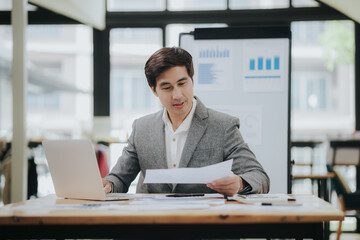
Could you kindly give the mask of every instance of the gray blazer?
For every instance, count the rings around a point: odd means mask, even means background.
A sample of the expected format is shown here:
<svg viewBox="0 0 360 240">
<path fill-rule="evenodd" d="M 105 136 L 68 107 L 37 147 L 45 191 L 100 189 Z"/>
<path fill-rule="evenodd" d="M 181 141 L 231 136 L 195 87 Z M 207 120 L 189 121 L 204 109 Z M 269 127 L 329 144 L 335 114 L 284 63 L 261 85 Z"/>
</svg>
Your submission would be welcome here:
<svg viewBox="0 0 360 240">
<path fill-rule="evenodd" d="M 179 168 L 190 167 L 201 167 L 221 162 L 230 159 L 234 159 L 232 169 L 233 173 L 242 177 L 248 183 L 248 187 L 241 193 L 267 193 L 269 190 L 269 178 L 262 167 L 241 136 L 239 129 L 239 119 L 223 113 L 206 108 L 201 101 L 197 98 L 197 104 L 193 118 L 179 164 Z M 163 110 L 159 112 L 145 116 L 134 121 L 131 134 L 129 138 L 128 144 L 124 149 L 122 154 L 114 167 L 105 179 L 113 184 L 113 192 L 127 192 L 129 186 L 141 170 L 140 177 L 137 187 L 137 193 L 214 193 L 215 191 L 209 188 L 204 184 L 144 184 L 143 181 L 147 169 L 164 169 L 168 168 L 166 159 L 164 123 L 162 119 Z"/>
</svg>

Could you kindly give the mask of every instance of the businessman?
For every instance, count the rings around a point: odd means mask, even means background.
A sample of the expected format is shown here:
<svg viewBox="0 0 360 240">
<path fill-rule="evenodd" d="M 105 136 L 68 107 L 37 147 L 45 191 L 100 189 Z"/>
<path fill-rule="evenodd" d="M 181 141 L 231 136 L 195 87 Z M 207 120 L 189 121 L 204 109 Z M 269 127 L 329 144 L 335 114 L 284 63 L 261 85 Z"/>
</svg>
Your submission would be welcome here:
<svg viewBox="0 0 360 240">
<path fill-rule="evenodd" d="M 154 53 L 145 64 L 145 74 L 149 85 L 153 93 L 158 97 L 164 108 L 159 112 L 145 116 L 134 121 L 131 134 L 128 143 L 113 169 L 103 180 L 104 189 L 106 193 L 113 192 L 127 192 L 130 185 L 140 171 L 140 177 L 137 187 L 137 193 L 213 193 L 218 192 L 230 196 L 239 193 L 267 193 L 269 189 L 269 180 L 268 176 L 243 139 L 239 130 L 239 119 L 207 108 L 193 93 L 193 78 L 194 72 L 192 58 L 188 52 L 181 48 L 174 47 L 172 48 L 163 48 Z M 159 169 L 197 167 L 201 167 L 221 162 L 233 158 L 232 175 L 206 184 L 144 184 L 143 180 L 147 169 Z"/>
</svg>

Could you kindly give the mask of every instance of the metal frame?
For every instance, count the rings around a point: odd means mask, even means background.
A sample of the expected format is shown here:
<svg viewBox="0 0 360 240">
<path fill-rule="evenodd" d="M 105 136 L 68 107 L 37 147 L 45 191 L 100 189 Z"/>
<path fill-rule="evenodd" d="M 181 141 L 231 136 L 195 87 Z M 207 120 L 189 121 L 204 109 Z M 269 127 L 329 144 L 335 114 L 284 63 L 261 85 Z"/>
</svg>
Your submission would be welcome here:
<svg viewBox="0 0 360 240">
<path fill-rule="evenodd" d="M 94 73 L 93 86 L 93 95 L 94 99 L 93 106 L 94 116 L 110 116 L 110 42 L 109 38 L 110 32 L 109 28 L 104 29 L 106 30 L 101 31 L 93 29 L 93 68 Z"/>
</svg>

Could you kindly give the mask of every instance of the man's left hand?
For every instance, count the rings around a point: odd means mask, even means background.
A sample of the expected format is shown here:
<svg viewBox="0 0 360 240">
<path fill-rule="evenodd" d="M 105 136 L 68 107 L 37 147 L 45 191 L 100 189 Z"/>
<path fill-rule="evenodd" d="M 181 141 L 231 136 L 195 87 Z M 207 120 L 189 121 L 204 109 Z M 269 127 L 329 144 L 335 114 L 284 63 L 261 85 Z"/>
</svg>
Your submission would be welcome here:
<svg viewBox="0 0 360 240">
<path fill-rule="evenodd" d="M 233 174 L 228 177 L 217 180 L 207 184 L 207 188 L 208 187 L 218 192 L 227 196 L 232 196 L 243 189 L 244 187 L 244 183 L 241 177 L 237 175 Z"/>
</svg>

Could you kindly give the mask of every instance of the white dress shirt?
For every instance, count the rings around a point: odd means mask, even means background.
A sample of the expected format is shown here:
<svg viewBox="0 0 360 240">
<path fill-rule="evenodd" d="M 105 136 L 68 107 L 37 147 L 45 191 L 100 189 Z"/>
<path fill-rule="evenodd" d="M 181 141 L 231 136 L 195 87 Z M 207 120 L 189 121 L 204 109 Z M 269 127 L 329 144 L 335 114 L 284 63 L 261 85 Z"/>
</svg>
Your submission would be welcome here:
<svg viewBox="0 0 360 240">
<path fill-rule="evenodd" d="M 193 103 L 191 111 L 174 133 L 173 129 L 172 124 L 168 116 L 166 108 L 164 110 L 162 118 L 165 124 L 165 138 L 166 156 L 168 168 L 177 168 L 179 164 L 184 146 L 188 135 L 189 130 L 194 114 L 196 106 L 196 100 L 197 99 L 193 98 Z"/>
</svg>

